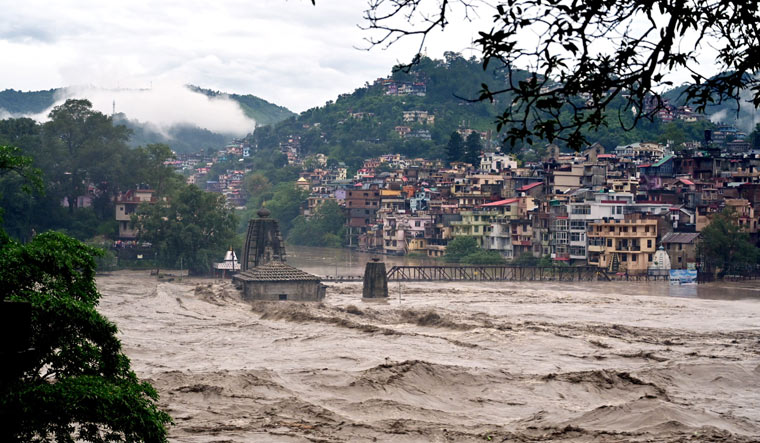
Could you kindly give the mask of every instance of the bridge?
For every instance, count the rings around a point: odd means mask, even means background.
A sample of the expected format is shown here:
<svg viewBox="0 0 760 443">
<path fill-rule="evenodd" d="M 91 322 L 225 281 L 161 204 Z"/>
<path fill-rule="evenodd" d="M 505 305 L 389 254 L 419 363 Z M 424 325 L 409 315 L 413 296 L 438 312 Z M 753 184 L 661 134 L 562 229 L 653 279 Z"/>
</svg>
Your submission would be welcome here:
<svg viewBox="0 0 760 443">
<path fill-rule="evenodd" d="M 562 267 L 530 267 L 507 265 L 429 265 L 425 266 L 394 266 L 388 270 L 387 275 L 388 281 L 530 281 L 584 281 L 611 280 L 610 276 L 603 270 L 594 266 Z"/>
</svg>

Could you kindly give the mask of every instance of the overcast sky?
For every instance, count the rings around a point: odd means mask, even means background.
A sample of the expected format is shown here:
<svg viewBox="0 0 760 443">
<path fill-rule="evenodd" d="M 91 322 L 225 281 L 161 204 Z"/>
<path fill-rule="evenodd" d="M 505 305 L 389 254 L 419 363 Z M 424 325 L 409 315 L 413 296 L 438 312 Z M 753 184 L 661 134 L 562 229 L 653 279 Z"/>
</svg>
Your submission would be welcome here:
<svg viewBox="0 0 760 443">
<path fill-rule="evenodd" d="M 365 0 L 319 0 L 314 7 L 309 0 L 217 0 L 213 1 L 73 0 L 62 1 L 36 0 L 0 0 L 0 53 L 3 57 L 3 67 L 0 71 L 0 89 L 38 90 L 73 85 L 107 88 L 146 88 L 160 84 L 193 84 L 223 91 L 255 95 L 298 112 L 316 106 L 388 73 L 392 65 L 399 61 L 407 62 L 416 51 L 412 42 L 397 45 L 388 50 L 365 51 L 367 32 L 358 29 L 366 4 Z M 466 52 L 474 35 L 473 27 L 456 24 L 437 38 L 428 50 L 429 55 L 439 57 L 445 49 Z"/>
</svg>

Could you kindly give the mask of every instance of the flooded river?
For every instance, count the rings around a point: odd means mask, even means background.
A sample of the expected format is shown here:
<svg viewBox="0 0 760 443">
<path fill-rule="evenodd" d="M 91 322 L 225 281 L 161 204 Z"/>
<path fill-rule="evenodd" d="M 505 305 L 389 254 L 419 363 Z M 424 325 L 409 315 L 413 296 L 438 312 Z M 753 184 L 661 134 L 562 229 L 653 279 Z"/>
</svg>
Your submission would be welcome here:
<svg viewBox="0 0 760 443">
<path fill-rule="evenodd" d="M 324 303 L 244 303 L 229 282 L 192 279 L 160 283 L 144 272 L 125 271 L 97 278 L 103 298 L 99 309 L 118 325 L 125 350 L 139 376 L 150 380 L 161 394 L 161 403 L 174 418 L 172 442 L 442 441 L 758 441 L 760 434 L 760 294 L 754 284 L 726 284 L 672 289 L 665 283 L 448 282 L 391 284 L 391 299 L 387 304 L 361 303 L 361 283 L 330 283 Z M 339 274 L 362 269 L 369 256 L 332 250 L 303 248 L 289 253 L 288 263 L 321 275 Z M 382 257 L 389 264 L 403 264 L 404 258 Z"/>
</svg>

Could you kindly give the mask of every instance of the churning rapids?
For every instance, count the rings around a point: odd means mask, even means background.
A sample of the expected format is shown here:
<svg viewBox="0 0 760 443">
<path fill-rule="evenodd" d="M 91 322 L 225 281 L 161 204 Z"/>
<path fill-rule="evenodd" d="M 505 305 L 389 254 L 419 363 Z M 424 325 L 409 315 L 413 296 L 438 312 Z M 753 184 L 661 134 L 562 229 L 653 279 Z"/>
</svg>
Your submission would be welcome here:
<svg viewBox="0 0 760 443">
<path fill-rule="evenodd" d="M 183 442 L 281 442 L 556 441 L 571 442 L 643 441 L 760 441 L 760 288 L 745 285 L 712 287 L 713 298 L 663 296 L 667 283 L 413 283 L 391 285 L 391 299 L 387 304 L 361 303 L 361 283 L 328 284 L 326 300 L 321 304 L 275 303 L 244 303 L 230 282 L 192 279 L 160 283 L 145 272 L 124 271 L 97 278 L 102 295 L 100 310 L 118 325 L 124 348 L 139 376 L 153 383 L 161 395 L 161 405 L 175 418 L 169 440 Z"/>
</svg>

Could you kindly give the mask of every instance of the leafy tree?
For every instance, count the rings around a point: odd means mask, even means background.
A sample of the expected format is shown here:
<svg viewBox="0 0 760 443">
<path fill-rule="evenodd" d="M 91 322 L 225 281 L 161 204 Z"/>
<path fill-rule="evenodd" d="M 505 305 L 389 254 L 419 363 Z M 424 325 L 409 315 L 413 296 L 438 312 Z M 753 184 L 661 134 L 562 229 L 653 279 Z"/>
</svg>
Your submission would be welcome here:
<svg viewBox="0 0 760 443">
<path fill-rule="evenodd" d="M 155 191 L 156 198 L 161 200 L 170 185 L 170 182 L 176 174 L 171 166 L 165 164 L 165 162 L 176 158 L 169 146 L 165 144 L 150 144 L 144 147 L 138 147 L 137 151 L 141 164 L 139 169 L 142 174 L 143 182 L 148 183 Z"/>
<path fill-rule="evenodd" d="M 0 229 L 0 283 L 3 287 L 0 302 L 26 302 L 30 307 L 29 348 L 4 363 L 0 387 L 0 440 L 5 441 L 118 441 L 166 441 L 166 427 L 171 418 L 157 407 L 158 395 L 150 384 L 140 381 L 130 368 L 129 359 L 122 353 L 115 326 L 96 311 L 99 296 L 94 279 L 96 250 L 59 233 L 51 232 L 40 234 L 24 245 L 12 240 Z M 29 160 L 18 156 L 6 147 L 0 147 L 0 171 L 14 169 L 24 177 L 37 174 L 28 166 Z"/>
<path fill-rule="evenodd" d="M 449 163 L 455 162 L 462 161 L 464 153 L 464 149 L 463 140 L 461 136 L 458 132 L 455 131 L 451 133 L 447 146 L 447 159 Z"/>
<path fill-rule="evenodd" d="M 756 124 L 756 125 L 749 137 L 750 141 L 750 145 L 751 149 L 760 149 L 760 124 Z"/>
<path fill-rule="evenodd" d="M 469 254 L 461 258 L 458 262 L 462 263 L 476 265 L 499 265 L 505 263 L 505 260 L 497 251 L 480 249 L 475 252 Z"/>
<path fill-rule="evenodd" d="M 481 141 L 480 134 L 476 132 L 471 132 L 466 139 L 465 148 L 465 153 L 463 159 L 465 162 L 470 164 L 475 167 L 479 167 L 479 159 L 481 152 L 483 148 Z"/>
<path fill-rule="evenodd" d="M 709 225 L 701 231 L 701 240 L 698 246 L 698 254 L 707 271 L 718 271 L 719 276 L 734 274 L 741 274 L 756 267 L 760 258 L 760 251 L 751 242 L 749 236 L 738 224 L 737 214 L 729 210 L 725 210 L 720 213 L 714 215 Z"/>
<path fill-rule="evenodd" d="M 529 253 L 524 253 L 519 256 L 515 258 L 511 261 L 511 264 L 521 266 L 525 266 L 530 267 L 539 265 L 539 258 L 536 257 Z"/>
<path fill-rule="evenodd" d="M 267 177 L 260 173 L 253 173 L 245 176 L 244 187 L 245 191 L 247 192 L 249 196 L 257 196 L 271 189 L 271 185 Z"/>
<path fill-rule="evenodd" d="M 298 188 L 292 183 L 282 183 L 276 187 L 271 200 L 267 201 L 265 205 L 271 212 L 271 216 L 279 221 L 281 231 L 284 237 L 286 237 L 294 221 L 300 214 L 301 206 L 305 203 L 308 193 Z"/>
<path fill-rule="evenodd" d="M 3 301 L 23 301 L 31 304 L 31 350 L 12 378 L 3 380 L 0 408 L 3 425 L 0 431 L 4 441 L 30 441 L 34 440 L 83 441 L 165 441 L 169 416 L 157 407 L 158 394 L 147 382 L 141 382 L 130 368 L 128 358 L 122 353 L 116 327 L 96 311 L 99 295 L 94 280 L 96 251 L 60 233 L 51 232 L 38 235 L 25 245 L 4 238 L 0 247 L 0 281 L 3 285 Z"/>
<path fill-rule="evenodd" d="M 463 0 L 436 2 L 429 0 L 378 0 L 371 2 L 365 14 L 366 27 L 374 32 L 370 44 L 386 46 L 403 37 L 419 38 L 418 54 L 423 52 L 427 37 L 457 18 L 451 16 L 474 14 L 493 17 L 493 28 L 481 30 L 475 43 L 481 46 L 483 68 L 498 68 L 507 81 L 483 82 L 477 100 L 486 101 L 502 100 L 502 111 L 497 120 L 497 130 L 506 129 L 506 139 L 514 145 L 518 141 L 561 140 L 577 150 L 586 144 L 585 131 L 599 129 L 611 123 L 630 129 L 642 118 L 650 118 L 665 105 L 658 90 L 662 85 L 672 85 L 670 73 L 678 70 L 690 73 L 693 83 L 684 88 L 683 95 L 701 112 L 709 103 L 731 100 L 739 107 L 741 91 L 749 89 L 754 107 L 760 106 L 760 79 L 755 75 L 760 69 L 760 47 L 757 40 L 758 5 L 755 1 L 689 0 L 604 0 L 592 2 L 567 2 L 560 0 L 514 0 L 492 6 Z M 717 53 L 704 65 L 698 56 L 707 45 Z M 712 75 L 716 64 L 720 74 Z"/>
<path fill-rule="evenodd" d="M 126 142 L 129 136 L 129 130 L 123 126 L 114 126 L 110 117 L 91 109 L 90 101 L 69 99 L 63 104 L 54 108 L 49 114 L 50 120 L 44 124 L 44 144 L 47 156 L 51 156 L 58 162 L 57 167 L 47 170 L 47 179 L 56 185 L 69 202 L 69 212 L 73 214 L 78 196 L 86 194 L 88 183 L 94 183 L 99 185 L 103 194 L 107 196 L 107 201 L 118 191 L 124 171 L 113 167 L 120 164 L 123 157 L 130 154 Z"/>
<path fill-rule="evenodd" d="M 459 236 L 449 241 L 446 247 L 444 258 L 447 261 L 454 262 L 458 262 L 468 255 L 478 252 L 480 249 L 475 238 L 471 237 Z"/>
<path fill-rule="evenodd" d="M 339 247 L 343 246 L 346 232 L 345 223 L 345 217 L 342 209 L 335 200 L 327 200 L 320 205 L 310 219 L 300 216 L 295 220 L 287 238 L 289 242 L 297 245 L 320 246 Z"/>
<path fill-rule="evenodd" d="M 184 266 L 193 274 L 204 274 L 208 273 L 214 260 L 219 260 L 234 241 L 237 218 L 233 212 L 225 206 L 225 199 L 222 195 L 203 191 L 194 185 L 186 185 L 174 194 L 168 197 L 168 201 L 141 204 L 131 221 L 138 227 L 138 239 L 150 242 L 157 251 L 159 262 L 167 266 Z"/>
</svg>

